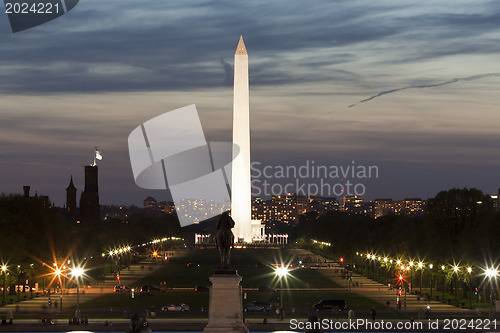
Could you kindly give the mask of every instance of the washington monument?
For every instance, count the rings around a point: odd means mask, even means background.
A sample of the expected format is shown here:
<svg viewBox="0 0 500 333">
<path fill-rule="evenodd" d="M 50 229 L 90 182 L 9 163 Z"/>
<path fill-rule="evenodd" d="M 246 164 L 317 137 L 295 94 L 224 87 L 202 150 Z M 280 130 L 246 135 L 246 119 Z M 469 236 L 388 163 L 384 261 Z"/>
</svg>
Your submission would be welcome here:
<svg viewBox="0 0 500 333">
<path fill-rule="evenodd" d="M 231 207 L 231 215 L 235 222 L 234 234 L 236 240 L 243 238 L 245 242 L 252 242 L 251 201 L 250 147 L 249 93 L 248 56 L 247 51 L 241 35 L 235 54 L 234 67 L 234 89 L 233 112 L 233 143 L 239 147 L 239 155 L 236 148 L 233 152 L 233 159 L 231 185 L 232 194 Z"/>
</svg>

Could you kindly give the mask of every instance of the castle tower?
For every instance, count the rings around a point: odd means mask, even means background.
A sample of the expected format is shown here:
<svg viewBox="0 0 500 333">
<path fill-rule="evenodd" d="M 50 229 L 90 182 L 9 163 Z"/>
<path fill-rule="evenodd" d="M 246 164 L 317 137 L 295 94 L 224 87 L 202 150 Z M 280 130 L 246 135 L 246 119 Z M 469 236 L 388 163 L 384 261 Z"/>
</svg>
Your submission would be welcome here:
<svg viewBox="0 0 500 333">
<path fill-rule="evenodd" d="M 234 68 L 234 88 L 233 111 L 233 143 L 239 147 L 239 154 L 235 156 L 236 150 L 233 153 L 231 196 L 231 215 L 235 223 L 234 234 L 236 239 L 242 239 L 246 242 L 252 242 L 251 201 L 251 185 L 250 162 L 250 130 L 249 107 L 249 86 L 248 63 L 248 54 L 242 36 L 241 36 L 235 53 Z"/>
<path fill-rule="evenodd" d="M 76 200 L 77 190 L 73 183 L 73 180 L 71 175 L 69 186 L 66 189 L 66 208 L 67 212 L 70 217 L 75 217 L 77 212 L 77 207 Z"/>
<path fill-rule="evenodd" d="M 80 208 L 81 218 L 82 222 L 93 223 L 97 223 L 100 219 L 100 209 L 98 189 L 98 165 L 89 165 L 85 167 L 85 186 L 84 190 L 81 195 L 80 202 Z"/>
<path fill-rule="evenodd" d="M 29 198 L 30 196 L 30 186 L 23 186 L 23 193 L 24 197 Z"/>
</svg>

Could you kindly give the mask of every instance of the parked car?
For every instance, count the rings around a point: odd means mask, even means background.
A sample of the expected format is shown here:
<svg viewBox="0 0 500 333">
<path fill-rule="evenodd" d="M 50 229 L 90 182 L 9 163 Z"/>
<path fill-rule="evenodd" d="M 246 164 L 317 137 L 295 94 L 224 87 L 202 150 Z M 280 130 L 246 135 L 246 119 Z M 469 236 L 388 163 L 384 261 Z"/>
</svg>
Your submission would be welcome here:
<svg viewBox="0 0 500 333">
<path fill-rule="evenodd" d="M 131 291 L 131 288 L 129 286 L 123 285 L 115 285 L 114 287 L 114 291 L 116 292 L 127 291 Z"/>
<path fill-rule="evenodd" d="M 208 291 L 211 289 L 208 286 L 200 285 L 197 286 L 193 289 L 198 292 L 203 292 Z"/>
<path fill-rule="evenodd" d="M 346 309 L 346 301 L 344 300 L 321 300 L 313 306 L 316 310 L 333 310 L 337 309 L 338 311 L 342 311 Z"/>
<path fill-rule="evenodd" d="M 189 311 L 189 305 L 188 305 L 184 303 L 176 303 L 165 306 L 164 306 L 160 309 L 163 311 L 181 311 L 179 312 Z"/>
<path fill-rule="evenodd" d="M 273 306 L 269 303 L 265 302 L 254 301 L 249 303 L 248 303 L 243 306 L 243 311 L 247 312 L 248 311 L 264 312 L 271 311 L 272 307 Z"/>
<path fill-rule="evenodd" d="M 152 285 L 143 285 L 141 288 L 141 292 L 145 293 L 149 293 L 155 291 L 161 291 L 161 290 L 158 286 Z"/>
<path fill-rule="evenodd" d="M 261 292 L 274 292 L 275 290 L 275 289 L 269 286 L 265 285 L 261 285 L 260 287 L 259 285 L 258 291 Z"/>
</svg>

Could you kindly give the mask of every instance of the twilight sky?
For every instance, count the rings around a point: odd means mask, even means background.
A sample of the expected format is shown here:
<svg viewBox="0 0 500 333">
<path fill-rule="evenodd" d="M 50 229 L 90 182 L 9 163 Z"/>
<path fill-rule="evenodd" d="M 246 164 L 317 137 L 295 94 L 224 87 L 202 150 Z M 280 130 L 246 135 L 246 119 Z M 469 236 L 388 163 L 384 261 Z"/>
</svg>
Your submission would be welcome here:
<svg viewBox="0 0 500 333">
<path fill-rule="evenodd" d="M 476 187 L 488 193 L 496 193 L 500 185 L 500 2 L 471 0 L 415 1 L 221 1 L 114 1 L 84 0 L 64 16 L 36 28 L 13 34 L 4 13 L 0 16 L 0 193 L 20 193 L 24 184 L 50 197 L 57 205 L 63 206 L 70 174 L 80 192 L 83 188 L 83 166 L 92 162 L 94 146 L 100 146 L 104 158 L 100 164 L 100 197 L 103 204 L 140 204 L 148 194 L 162 200 L 169 198 L 166 192 L 139 189 L 134 183 L 128 154 L 127 137 L 134 128 L 157 115 L 195 103 L 208 141 L 231 141 L 233 55 L 241 33 L 244 37 L 249 56 L 252 160 L 263 166 L 301 166 L 313 160 L 315 165 L 346 167 L 352 165 L 378 166 L 378 178 L 350 180 L 365 185 L 367 199 L 383 198 L 432 197 L 439 191 L 455 187 Z M 294 179 L 269 179 L 271 183 L 295 183 Z M 320 183 L 319 179 L 301 179 L 302 183 Z M 326 179 L 332 185 L 346 180 Z"/>
</svg>

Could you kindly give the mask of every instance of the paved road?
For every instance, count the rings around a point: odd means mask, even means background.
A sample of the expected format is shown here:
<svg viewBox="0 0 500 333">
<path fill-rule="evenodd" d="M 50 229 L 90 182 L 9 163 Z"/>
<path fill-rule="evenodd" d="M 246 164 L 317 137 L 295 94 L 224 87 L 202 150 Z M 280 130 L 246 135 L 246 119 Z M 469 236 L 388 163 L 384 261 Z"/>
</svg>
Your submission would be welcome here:
<svg viewBox="0 0 500 333">
<path fill-rule="evenodd" d="M 386 285 L 379 283 L 361 275 L 353 273 L 353 283 L 358 283 L 358 287 L 351 286 L 350 292 L 358 294 L 373 300 L 385 306 L 389 302 L 390 304 L 386 311 L 396 313 L 405 313 L 404 302 L 405 296 L 400 297 L 401 305 L 401 310 L 397 310 L 397 291 L 394 287 L 392 291 Z M 406 298 L 406 312 L 419 313 L 425 314 L 428 305 L 433 313 L 459 314 L 465 317 L 470 317 L 480 315 L 486 316 L 488 313 L 488 308 L 485 308 L 481 314 L 478 310 L 463 309 L 436 301 L 425 301 L 423 297 L 421 298 L 413 294 L 407 293 Z M 342 276 L 342 267 L 332 263 L 329 268 L 317 268 L 322 274 L 343 287 L 343 290 L 348 290 L 348 285 L 345 277 Z M 324 263 L 325 258 L 305 250 L 297 250 L 297 255 L 304 258 L 311 254 L 313 262 Z"/>
<path fill-rule="evenodd" d="M 71 308 L 75 308 L 77 297 L 77 288 L 64 289 L 62 293 L 52 293 L 50 295 L 45 295 L 31 299 L 12 304 L 8 304 L 0 309 L 0 318 L 3 319 L 8 311 L 13 311 L 14 316 L 25 313 L 49 313 L 56 315 Z M 129 285 L 133 288 L 136 281 L 150 274 L 163 265 L 150 260 L 146 260 L 140 263 L 132 265 L 127 269 L 121 270 L 120 275 L 122 285 Z M 114 274 L 108 274 L 105 278 L 103 282 L 96 285 L 88 286 L 80 288 L 80 304 L 91 299 L 107 293 L 113 293 L 116 282 Z M 51 305 L 49 309 L 49 296 L 51 301 Z M 61 301 L 62 303 L 62 310 L 61 309 Z"/>
</svg>

